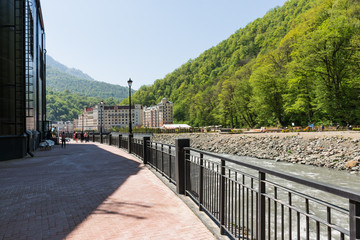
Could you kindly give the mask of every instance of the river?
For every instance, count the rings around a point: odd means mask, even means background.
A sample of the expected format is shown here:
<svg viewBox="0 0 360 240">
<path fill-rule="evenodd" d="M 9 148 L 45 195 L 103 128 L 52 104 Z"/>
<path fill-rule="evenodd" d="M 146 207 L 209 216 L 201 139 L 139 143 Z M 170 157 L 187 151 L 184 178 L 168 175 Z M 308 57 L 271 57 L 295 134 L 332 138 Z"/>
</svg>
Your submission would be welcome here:
<svg viewBox="0 0 360 240">
<path fill-rule="evenodd" d="M 288 173 L 310 181 L 316 181 L 324 183 L 329 186 L 331 185 L 339 187 L 343 189 L 349 189 L 360 194 L 360 176 L 355 174 L 350 174 L 344 171 L 339 171 L 327 168 L 316 167 L 308 165 L 293 164 L 286 162 L 277 162 L 273 160 L 260 159 L 248 157 L 244 157 L 226 154 L 221 154 L 221 156 L 237 161 L 244 162 L 264 168 Z M 292 183 L 288 181 L 284 181 L 275 177 L 267 176 L 267 180 L 278 183 L 284 186 L 320 200 L 325 201 L 333 205 L 344 209 L 347 211 L 349 208 L 349 203 L 347 199 L 312 188 L 303 185 Z M 338 211 L 334 210 L 331 213 L 331 222 L 346 229 L 349 229 L 349 219 L 348 215 Z M 323 219 L 327 219 L 327 211 L 326 207 L 314 204 L 310 211 Z M 306 219 L 303 215 L 300 220 L 301 224 L 301 236 L 305 236 L 306 228 L 305 229 Z M 297 205 L 297 207 L 304 209 L 304 199 L 298 199 L 294 198 L 293 205 Z M 325 226 L 321 226 L 321 232 L 326 234 L 321 234 L 321 239 L 327 239 L 327 230 Z M 332 239 L 338 239 L 339 233 L 336 231 L 332 231 Z M 257 176 L 257 171 L 245 170 L 252 175 Z M 311 231 L 311 239 L 315 238 L 315 231 Z M 235 164 L 228 164 L 235 169 L 239 167 Z M 296 221 L 294 214 L 292 216 L 294 224 Z M 287 201 L 285 195 L 283 201 Z M 296 224 L 292 227 L 296 230 Z M 284 216 L 287 220 L 288 216 Z M 285 229 L 287 235 L 289 234 Z"/>
</svg>

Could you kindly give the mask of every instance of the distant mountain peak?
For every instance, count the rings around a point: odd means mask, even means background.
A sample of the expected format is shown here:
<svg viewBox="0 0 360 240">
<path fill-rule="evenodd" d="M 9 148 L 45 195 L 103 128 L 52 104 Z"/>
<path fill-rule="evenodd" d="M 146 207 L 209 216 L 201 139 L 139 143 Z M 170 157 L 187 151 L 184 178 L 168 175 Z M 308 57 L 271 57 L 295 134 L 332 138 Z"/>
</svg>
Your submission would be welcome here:
<svg viewBox="0 0 360 240">
<path fill-rule="evenodd" d="M 111 97 L 115 99 L 122 100 L 128 97 L 128 87 L 104 82 L 95 80 L 88 75 L 84 73 L 80 70 L 74 68 L 70 68 L 59 62 L 55 60 L 50 56 L 47 56 L 46 77 L 46 86 L 54 91 L 62 92 L 67 90 L 69 92 L 78 94 L 83 96 L 92 97 L 103 99 L 106 99 Z M 135 91 L 133 88 L 132 90 L 133 94 Z"/>
<path fill-rule="evenodd" d="M 88 80 L 95 81 L 92 77 L 78 69 L 74 68 L 70 68 L 59 62 L 49 55 L 48 54 L 46 58 L 47 60 L 47 65 L 59 70 L 66 73 L 79 78 Z"/>
</svg>

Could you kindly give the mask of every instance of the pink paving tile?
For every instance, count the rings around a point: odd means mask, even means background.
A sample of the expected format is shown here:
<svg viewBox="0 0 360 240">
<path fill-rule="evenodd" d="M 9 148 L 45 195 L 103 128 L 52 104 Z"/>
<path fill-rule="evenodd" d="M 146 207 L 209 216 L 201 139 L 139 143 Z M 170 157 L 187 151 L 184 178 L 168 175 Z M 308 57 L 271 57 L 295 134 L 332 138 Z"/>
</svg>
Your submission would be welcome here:
<svg viewBox="0 0 360 240">
<path fill-rule="evenodd" d="M 189 239 L 216 239 L 212 234 L 177 195 L 166 186 L 135 157 L 115 147 L 91 143 L 70 143 L 65 150 L 57 146 L 51 151 L 37 152 L 35 158 L 29 158 L 0 162 L 0 182 L 5 183 L 0 185 L 1 200 L 0 205 L 0 239 L 62 239 Z"/>
</svg>

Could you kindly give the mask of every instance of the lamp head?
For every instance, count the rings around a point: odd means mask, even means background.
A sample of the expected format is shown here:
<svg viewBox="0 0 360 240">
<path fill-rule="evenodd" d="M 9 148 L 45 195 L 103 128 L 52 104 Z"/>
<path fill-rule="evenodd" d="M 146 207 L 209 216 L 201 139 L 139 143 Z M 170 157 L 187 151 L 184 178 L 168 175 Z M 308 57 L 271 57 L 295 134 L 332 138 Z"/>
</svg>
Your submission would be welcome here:
<svg viewBox="0 0 360 240">
<path fill-rule="evenodd" d="M 131 87 L 133 82 L 130 77 L 128 81 L 128 86 Z"/>
</svg>

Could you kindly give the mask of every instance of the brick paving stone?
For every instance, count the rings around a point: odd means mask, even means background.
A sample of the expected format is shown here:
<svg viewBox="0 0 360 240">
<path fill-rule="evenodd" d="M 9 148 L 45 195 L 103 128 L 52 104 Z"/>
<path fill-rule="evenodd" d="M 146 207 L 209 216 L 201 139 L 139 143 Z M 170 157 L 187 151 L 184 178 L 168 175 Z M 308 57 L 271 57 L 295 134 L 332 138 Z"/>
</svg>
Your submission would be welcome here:
<svg viewBox="0 0 360 240">
<path fill-rule="evenodd" d="M 70 143 L 65 150 L 56 145 L 52 151 L 37 151 L 35 157 L 0 162 L 0 239 L 87 239 L 216 239 L 213 235 L 183 202 L 149 170 L 135 157 L 115 147 L 94 143 Z"/>
</svg>

